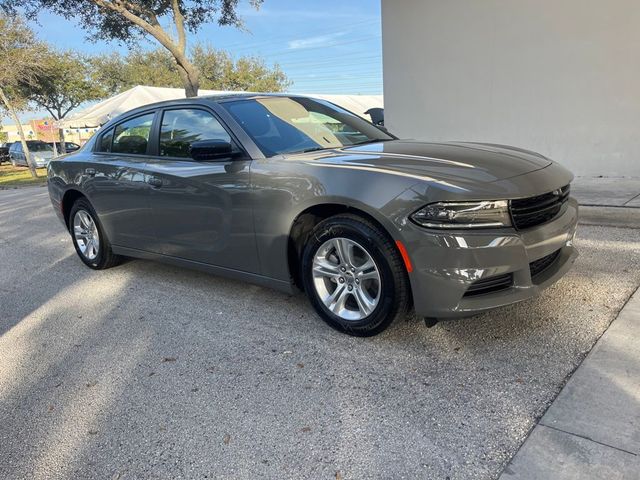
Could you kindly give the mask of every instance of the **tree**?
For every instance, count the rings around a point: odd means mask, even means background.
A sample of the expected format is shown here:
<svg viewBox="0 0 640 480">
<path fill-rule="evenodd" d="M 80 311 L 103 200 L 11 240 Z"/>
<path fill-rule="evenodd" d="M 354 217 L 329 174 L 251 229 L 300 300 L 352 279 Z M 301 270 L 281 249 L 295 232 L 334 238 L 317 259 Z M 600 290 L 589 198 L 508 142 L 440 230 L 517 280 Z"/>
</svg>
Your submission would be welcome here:
<svg viewBox="0 0 640 480">
<path fill-rule="evenodd" d="M 278 92 L 286 90 L 292 84 L 277 64 L 269 68 L 262 59 L 252 56 L 244 56 L 234 61 L 228 52 L 217 50 L 210 46 L 195 45 L 192 52 L 193 62 L 201 72 L 202 78 L 201 82 L 204 89 L 223 90 L 240 90 L 260 92 Z"/>
<path fill-rule="evenodd" d="M 33 177 L 37 177 L 37 172 L 31 160 L 25 134 L 17 112 L 27 107 L 27 100 L 23 89 L 24 85 L 32 85 L 41 70 L 39 59 L 40 53 L 44 48 L 42 44 L 36 41 L 34 34 L 24 23 L 21 19 L 0 14 L 0 100 L 16 124 L 28 166 Z"/>
<path fill-rule="evenodd" d="M 64 119 L 67 114 L 84 102 L 104 98 L 108 93 L 91 81 L 88 64 L 85 58 L 71 51 L 61 52 L 49 50 L 41 53 L 40 58 L 42 68 L 34 80 L 24 88 L 28 98 L 38 106 L 47 110 L 54 120 L 59 121 Z M 62 153 L 66 153 L 64 129 L 60 128 L 59 133 Z"/>
<path fill-rule="evenodd" d="M 43 8 L 67 18 L 74 17 L 78 19 L 82 27 L 95 34 L 98 38 L 119 40 L 130 44 L 142 37 L 149 35 L 159 42 L 174 58 L 187 97 L 197 96 L 200 83 L 200 77 L 197 67 L 187 58 L 187 31 L 195 32 L 205 23 L 217 20 L 218 25 L 230 25 L 241 27 L 242 23 L 237 13 L 238 0 L 23 0 L 19 2 L 12 0 L 0 0 L 0 8 L 11 13 L 22 7 L 29 18 L 36 18 Z M 250 5 L 257 8 L 262 4 L 263 0 L 249 0 Z"/>
<path fill-rule="evenodd" d="M 111 95 L 116 94 L 138 85 L 144 85 L 162 87 L 171 87 L 178 88 L 182 86 L 182 81 L 176 65 L 170 53 L 163 49 L 159 49 L 148 52 L 133 50 L 126 56 L 116 53 L 94 56 L 89 60 L 92 66 L 91 71 L 92 79 L 95 84 L 99 85 Z"/>
<path fill-rule="evenodd" d="M 284 91 L 291 83 L 277 64 L 270 68 L 261 59 L 254 57 L 242 57 L 235 62 L 227 52 L 214 49 L 209 46 L 195 45 L 189 58 L 201 73 L 200 85 L 203 89 L 226 90 L 239 90 L 269 92 Z M 112 54 L 93 57 L 90 61 L 92 65 L 92 78 L 95 83 L 100 85 L 112 95 L 138 85 L 145 85 L 163 87 L 181 87 L 181 79 L 177 68 L 170 54 L 161 48 L 150 52 L 132 51 L 128 55 Z"/>
</svg>

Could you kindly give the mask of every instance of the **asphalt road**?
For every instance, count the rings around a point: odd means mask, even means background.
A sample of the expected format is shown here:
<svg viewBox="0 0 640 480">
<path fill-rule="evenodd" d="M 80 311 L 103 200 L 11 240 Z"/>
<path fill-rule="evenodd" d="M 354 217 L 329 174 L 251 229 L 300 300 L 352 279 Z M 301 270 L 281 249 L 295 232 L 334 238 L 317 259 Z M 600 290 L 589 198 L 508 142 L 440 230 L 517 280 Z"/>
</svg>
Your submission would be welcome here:
<svg viewBox="0 0 640 480">
<path fill-rule="evenodd" d="M 640 282 L 640 236 L 638 230 L 583 225 L 577 240 L 581 255 L 571 273 L 539 298 L 470 319 L 447 321 L 427 330 L 417 319 L 399 323 L 372 339 L 351 338 L 331 330 L 314 315 L 305 298 L 150 262 L 134 261 L 104 272 L 90 271 L 76 257 L 71 242 L 53 213 L 44 188 L 0 191 L 0 478 L 54 479 L 209 478 L 346 479 L 495 478 L 518 448 L 537 417 L 543 413 L 565 381 Z"/>
</svg>

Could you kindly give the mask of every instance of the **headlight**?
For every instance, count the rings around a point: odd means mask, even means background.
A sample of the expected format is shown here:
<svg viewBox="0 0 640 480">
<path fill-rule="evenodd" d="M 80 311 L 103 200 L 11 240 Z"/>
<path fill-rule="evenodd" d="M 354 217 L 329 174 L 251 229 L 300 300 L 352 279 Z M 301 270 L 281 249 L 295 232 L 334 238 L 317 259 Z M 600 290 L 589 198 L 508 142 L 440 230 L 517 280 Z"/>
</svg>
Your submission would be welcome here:
<svg viewBox="0 0 640 480">
<path fill-rule="evenodd" d="M 462 202 L 440 202 L 427 205 L 414 213 L 410 216 L 411 220 L 423 227 L 445 229 L 468 228 L 487 228 L 508 227 L 512 225 L 509 210 L 508 200 L 498 201 Z"/>
</svg>

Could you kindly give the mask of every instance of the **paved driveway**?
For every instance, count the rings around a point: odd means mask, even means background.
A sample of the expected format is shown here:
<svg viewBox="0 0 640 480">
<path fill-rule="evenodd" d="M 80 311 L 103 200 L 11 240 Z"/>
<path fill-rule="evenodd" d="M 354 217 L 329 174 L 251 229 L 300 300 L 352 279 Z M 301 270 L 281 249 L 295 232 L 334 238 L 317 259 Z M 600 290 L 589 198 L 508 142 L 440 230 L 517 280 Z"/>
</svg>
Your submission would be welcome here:
<svg viewBox="0 0 640 480">
<path fill-rule="evenodd" d="M 416 320 L 400 323 L 371 340 L 352 338 L 330 330 L 313 313 L 304 298 L 145 261 L 132 261 L 103 273 L 89 270 L 76 258 L 69 239 L 51 210 L 45 188 L 0 191 L 0 478 L 259 478 L 296 479 L 495 478 L 581 359 L 606 328 L 640 280 L 640 236 L 636 230 L 592 226 L 580 228 L 578 244 L 582 254 L 572 272 L 540 298 L 474 318 L 441 323 L 429 330 Z"/>
</svg>

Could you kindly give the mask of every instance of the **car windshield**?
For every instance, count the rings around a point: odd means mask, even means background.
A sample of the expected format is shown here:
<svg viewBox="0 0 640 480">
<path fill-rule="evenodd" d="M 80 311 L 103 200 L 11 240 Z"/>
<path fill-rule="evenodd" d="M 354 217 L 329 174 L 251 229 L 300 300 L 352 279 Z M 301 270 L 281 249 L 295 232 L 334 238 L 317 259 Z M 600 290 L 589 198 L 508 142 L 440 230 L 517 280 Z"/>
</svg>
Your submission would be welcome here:
<svg viewBox="0 0 640 480">
<path fill-rule="evenodd" d="M 223 102 L 222 104 L 241 125 L 267 157 L 282 154 L 311 151 L 342 147 L 374 142 L 392 140 L 392 136 L 385 133 L 356 115 L 326 102 L 302 97 L 274 97 L 261 98 Z"/>
<path fill-rule="evenodd" d="M 30 151 L 34 152 L 53 151 L 52 147 L 48 144 L 43 142 L 29 142 L 27 147 L 31 150 Z"/>
</svg>

